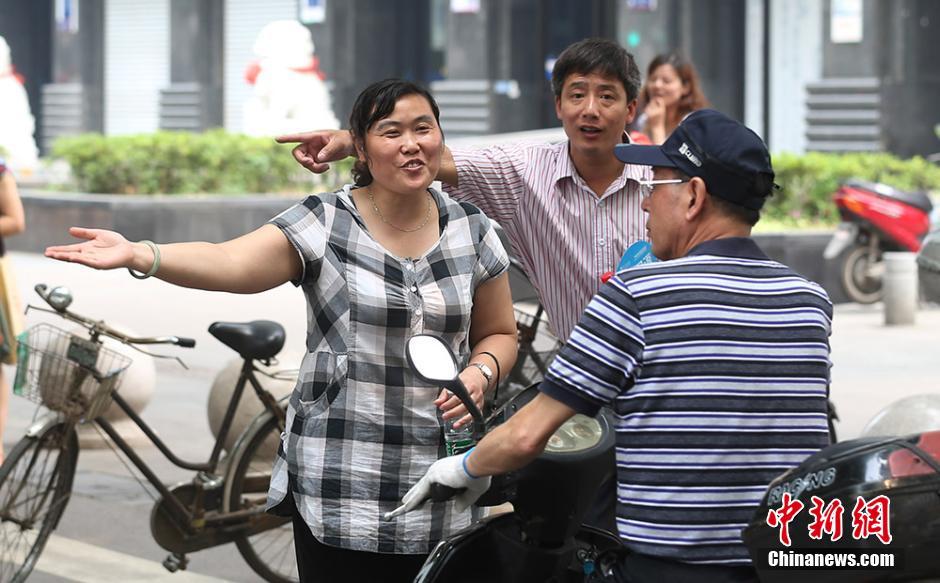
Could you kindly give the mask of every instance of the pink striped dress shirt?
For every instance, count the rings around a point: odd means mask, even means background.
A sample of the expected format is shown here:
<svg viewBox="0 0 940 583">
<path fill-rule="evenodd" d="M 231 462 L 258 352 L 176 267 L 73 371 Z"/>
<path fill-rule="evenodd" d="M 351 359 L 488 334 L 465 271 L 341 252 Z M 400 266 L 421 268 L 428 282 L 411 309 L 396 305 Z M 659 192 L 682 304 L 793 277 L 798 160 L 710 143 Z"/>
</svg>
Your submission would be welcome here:
<svg viewBox="0 0 940 583">
<path fill-rule="evenodd" d="M 474 150 L 452 150 L 458 173 L 458 188 L 448 187 L 448 192 L 453 198 L 473 203 L 502 226 L 541 300 L 553 331 L 562 341 L 567 339 L 588 303 L 599 287 L 604 273 L 615 269 L 625 249 L 637 240 L 646 239 L 645 216 L 640 206 L 645 192 L 637 181 L 651 178 L 651 168 L 644 166 L 625 165 L 623 173 L 598 197 L 577 172 L 568 153 L 568 141 L 555 144 L 522 144 L 500 145 Z"/>
</svg>

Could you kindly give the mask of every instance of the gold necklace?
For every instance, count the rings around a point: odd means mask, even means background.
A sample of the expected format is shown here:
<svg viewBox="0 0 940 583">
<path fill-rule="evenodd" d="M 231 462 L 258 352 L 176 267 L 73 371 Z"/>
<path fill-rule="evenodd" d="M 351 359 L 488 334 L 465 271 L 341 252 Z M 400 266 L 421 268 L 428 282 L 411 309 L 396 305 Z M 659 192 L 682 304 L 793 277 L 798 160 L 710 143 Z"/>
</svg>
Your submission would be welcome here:
<svg viewBox="0 0 940 583">
<path fill-rule="evenodd" d="M 426 216 L 421 224 L 416 227 L 410 228 L 402 228 L 394 224 L 387 220 L 376 205 L 371 187 L 370 186 L 367 190 L 373 209 L 382 222 L 395 229 L 402 232 L 415 232 L 424 228 L 429 222 L 431 215 L 431 195 L 428 193 Z"/>
</svg>

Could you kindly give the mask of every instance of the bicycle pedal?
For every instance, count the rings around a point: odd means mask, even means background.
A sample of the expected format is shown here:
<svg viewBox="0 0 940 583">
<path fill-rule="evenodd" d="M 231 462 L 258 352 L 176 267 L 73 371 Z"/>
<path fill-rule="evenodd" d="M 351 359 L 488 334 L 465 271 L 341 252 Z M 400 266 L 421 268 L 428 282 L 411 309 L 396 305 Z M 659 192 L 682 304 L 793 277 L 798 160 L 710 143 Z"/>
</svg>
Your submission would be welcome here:
<svg viewBox="0 0 940 583">
<path fill-rule="evenodd" d="M 174 573 L 180 570 L 186 571 L 189 560 L 184 554 L 176 553 L 172 553 L 166 557 L 162 563 L 165 569 L 171 573 Z"/>
</svg>

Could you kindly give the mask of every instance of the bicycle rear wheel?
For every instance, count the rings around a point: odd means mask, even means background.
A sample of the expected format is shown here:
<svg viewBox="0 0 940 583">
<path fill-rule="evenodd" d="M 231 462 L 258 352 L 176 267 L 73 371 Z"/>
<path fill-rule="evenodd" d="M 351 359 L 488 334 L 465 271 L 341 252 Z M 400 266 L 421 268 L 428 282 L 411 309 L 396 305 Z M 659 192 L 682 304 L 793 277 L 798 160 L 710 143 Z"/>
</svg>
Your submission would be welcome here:
<svg viewBox="0 0 940 583">
<path fill-rule="evenodd" d="M 0 470 L 0 583 L 18 583 L 25 580 L 32 571 L 51 533 L 55 529 L 69 499 L 78 455 L 78 440 L 72 424 L 59 423 L 43 429 L 37 436 L 25 436 L 14 448 Z"/>
<path fill-rule="evenodd" d="M 239 551 L 252 569 L 267 581 L 275 583 L 292 583 L 298 580 L 292 525 L 289 519 L 263 513 L 272 469 L 280 439 L 280 431 L 275 418 L 271 417 L 257 428 L 248 440 L 243 452 L 235 462 L 236 466 L 233 474 L 228 511 L 251 510 L 258 512 L 251 519 L 250 534 L 235 541 Z"/>
</svg>

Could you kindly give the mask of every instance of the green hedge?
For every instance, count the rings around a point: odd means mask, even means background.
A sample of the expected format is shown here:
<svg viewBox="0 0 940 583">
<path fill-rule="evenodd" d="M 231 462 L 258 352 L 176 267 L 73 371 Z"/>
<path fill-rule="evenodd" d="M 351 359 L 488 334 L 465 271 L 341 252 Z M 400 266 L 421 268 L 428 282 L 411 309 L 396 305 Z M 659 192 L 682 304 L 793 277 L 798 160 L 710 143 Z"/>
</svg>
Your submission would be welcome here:
<svg viewBox="0 0 940 583">
<path fill-rule="evenodd" d="M 99 134 L 88 134 L 58 139 L 53 149 L 53 156 L 65 159 L 71 167 L 75 188 L 84 192 L 149 194 L 160 193 L 300 193 L 326 191 L 351 180 L 351 158 L 335 164 L 330 172 L 316 177 L 298 166 L 291 157 L 289 145 L 279 145 L 269 138 L 254 138 L 217 129 L 200 134 L 172 132 L 125 136 L 103 136 Z M 940 168 L 919 157 L 903 160 L 888 154 L 834 154 L 811 153 L 803 155 L 781 154 L 774 156 L 774 165 L 781 188 L 769 201 L 764 212 L 765 223 L 787 226 L 822 226 L 835 224 L 839 218 L 830 197 L 840 182 L 852 178 L 883 182 L 902 189 L 917 190 L 940 190 Z"/>
<path fill-rule="evenodd" d="M 53 156 L 69 162 L 75 188 L 84 192 L 126 194 L 219 193 L 223 194 L 248 193 L 309 192 L 314 187 L 324 190 L 350 180 L 350 162 L 340 162 L 334 170 L 323 177 L 315 177 L 295 163 L 290 153 L 291 146 L 276 144 L 271 138 L 260 138 L 228 133 L 223 130 L 211 130 L 204 133 L 170 132 L 121 136 L 103 136 L 98 133 L 59 138 L 53 146 Z"/>
<path fill-rule="evenodd" d="M 768 201 L 763 213 L 764 218 L 785 225 L 832 225 L 838 223 L 838 213 L 830 197 L 841 182 L 852 178 L 885 183 L 903 190 L 940 191 L 940 168 L 920 157 L 901 159 L 889 154 L 881 153 L 834 154 L 810 153 L 804 155 L 780 154 L 773 156 L 773 163 L 776 173 L 776 181 L 782 188 Z"/>
</svg>

